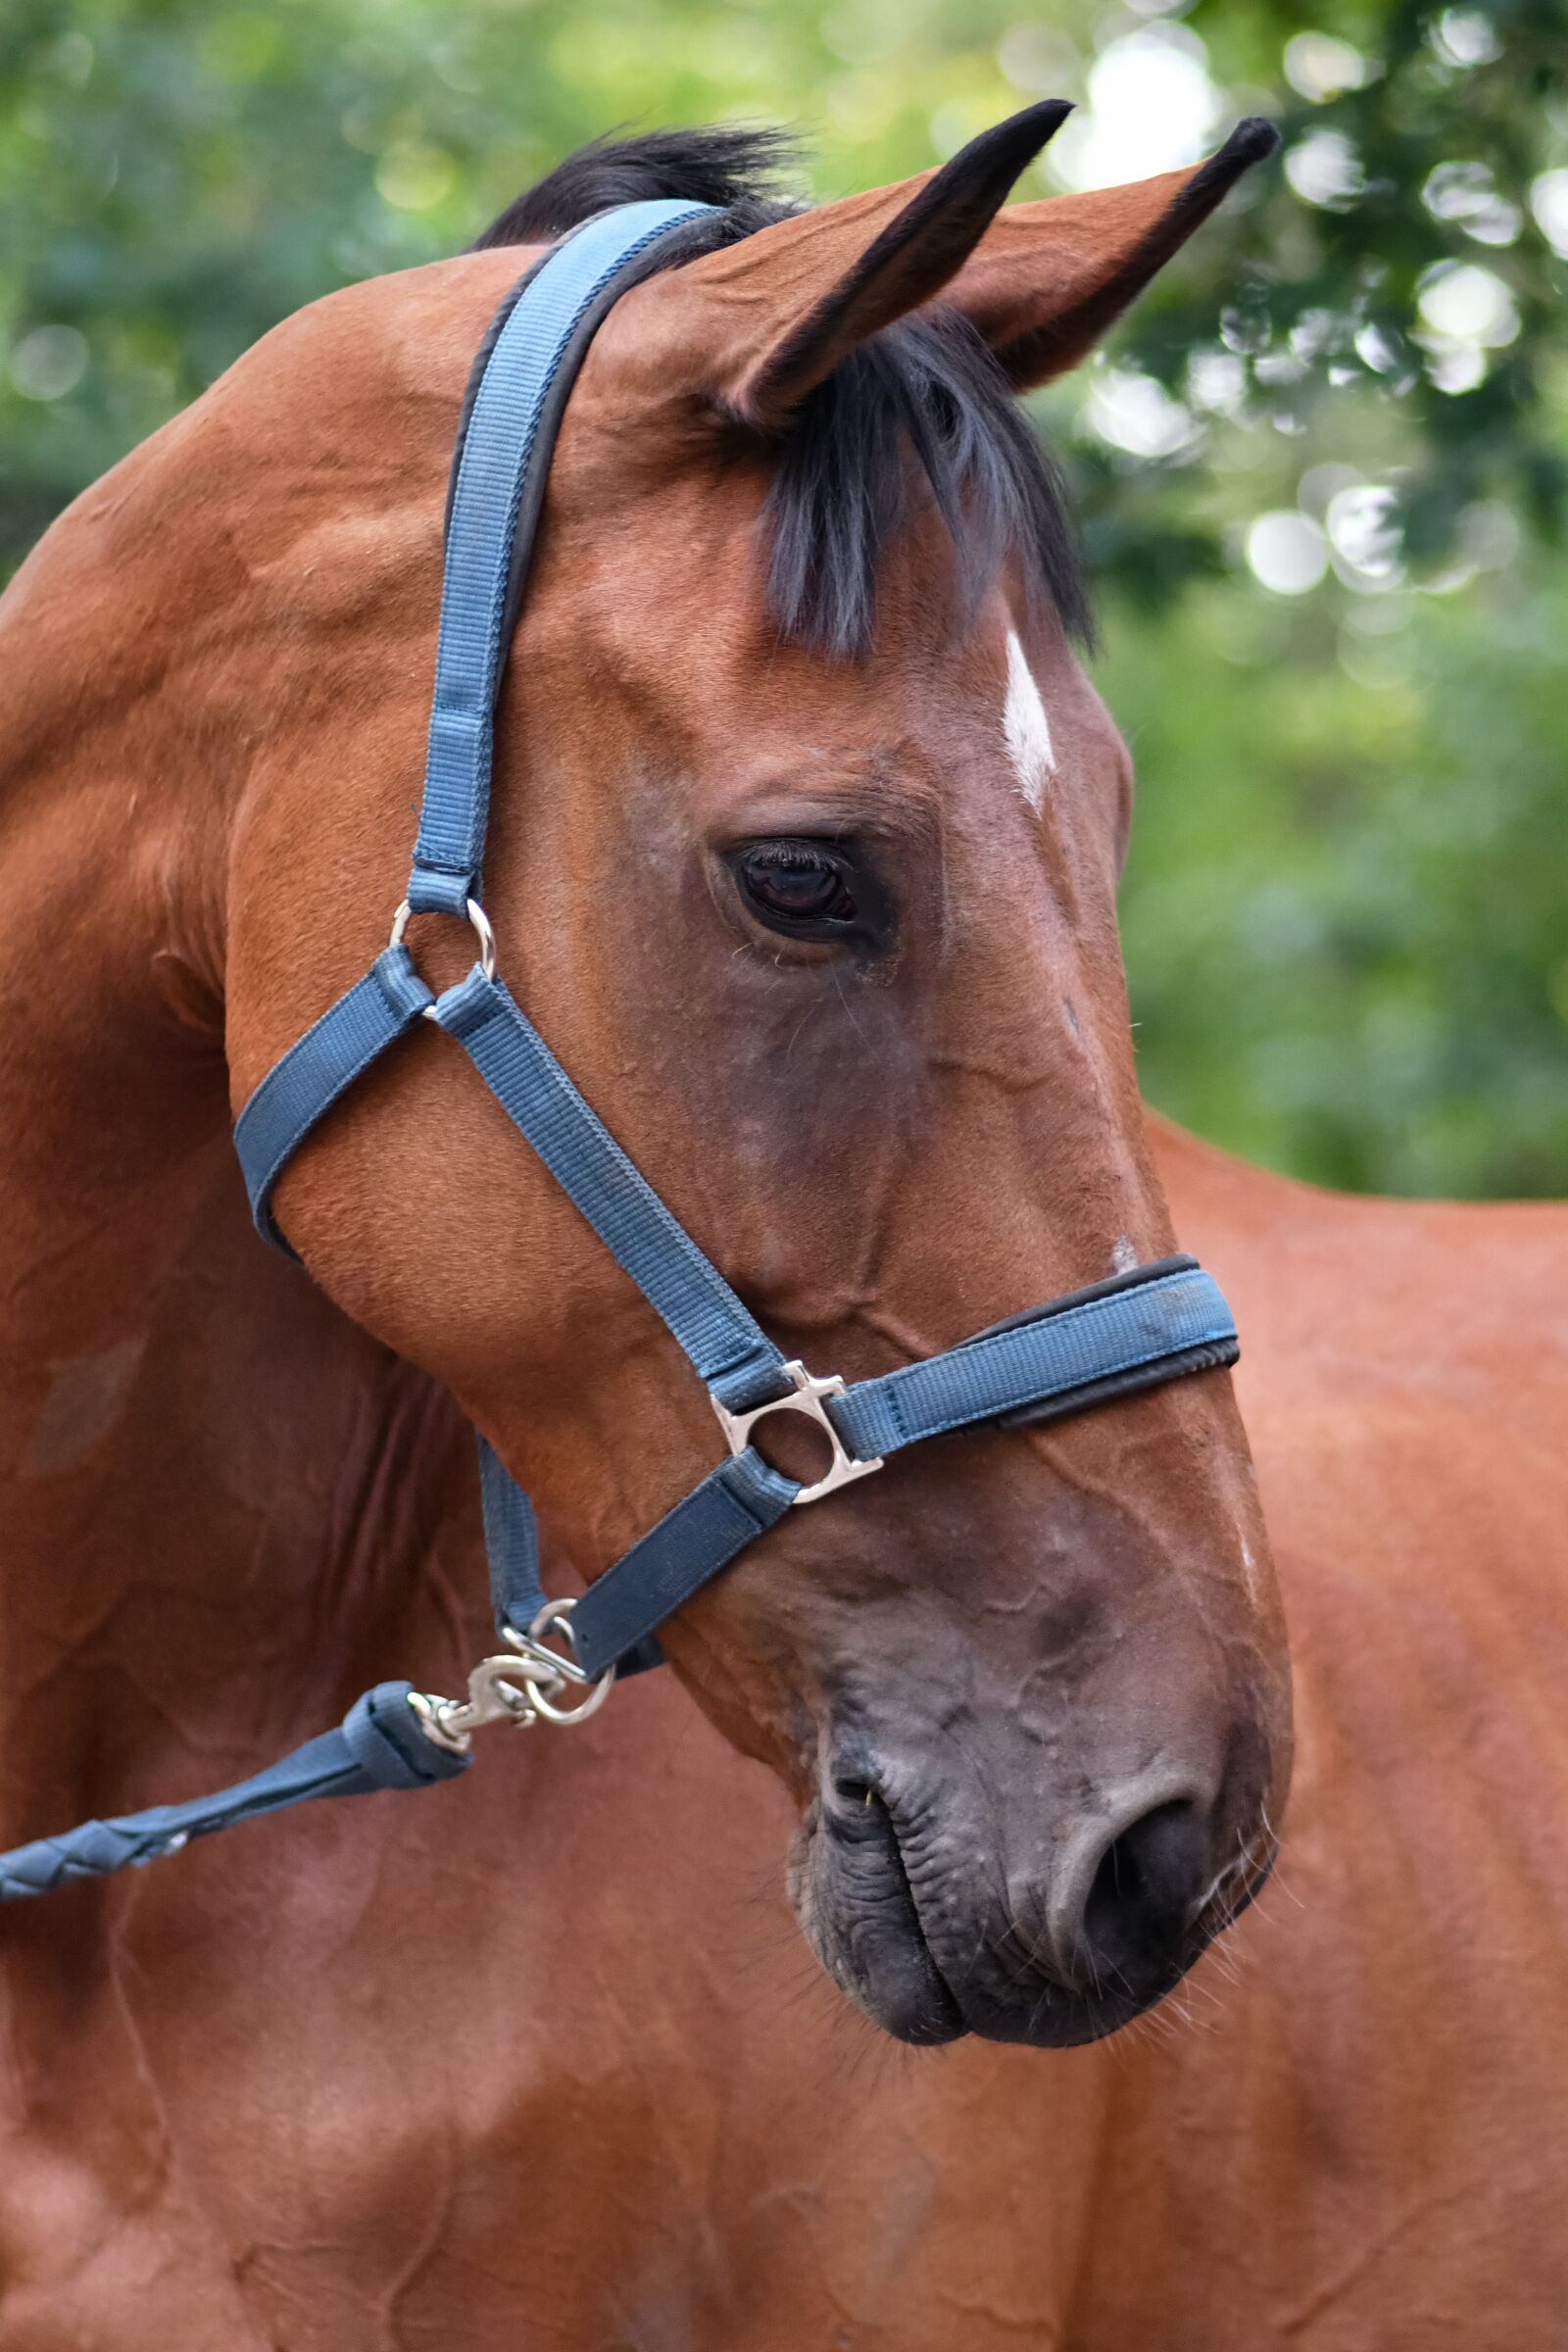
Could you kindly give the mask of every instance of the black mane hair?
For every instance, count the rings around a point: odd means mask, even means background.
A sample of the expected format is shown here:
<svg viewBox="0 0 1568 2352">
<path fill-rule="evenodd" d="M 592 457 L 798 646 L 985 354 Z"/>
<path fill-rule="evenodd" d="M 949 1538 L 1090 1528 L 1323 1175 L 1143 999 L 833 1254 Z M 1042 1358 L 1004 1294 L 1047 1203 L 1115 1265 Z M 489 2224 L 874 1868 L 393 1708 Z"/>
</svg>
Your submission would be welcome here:
<svg viewBox="0 0 1568 2352">
<path fill-rule="evenodd" d="M 769 610 L 785 636 L 837 658 L 855 658 L 872 642 L 879 563 L 925 485 L 954 540 L 966 596 L 973 604 L 1009 555 L 1022 556 L 1028 579 L 1048 595 L 1070 637 L 1091 644 L 1093 627 L 1074 533 L 1065 513 L 1058 470 L 1032 428 L 990 352 L 958 313 L 936 302 L 866 340 L 808 395 L 777 449 L 777 465 L 766 510 Z M 765 127 L 717 126 L 595 141 L 568 158 L 517 199 L 475 240 L 474 249 L 549 241 L 610 206 L 653 198 L 691 199 L 722 208 L 670 250 L 667 267 L 736 241 L 800 208 L 776 196 L 776 182 L 797 157 L 788 135 Z"/>
</svg>

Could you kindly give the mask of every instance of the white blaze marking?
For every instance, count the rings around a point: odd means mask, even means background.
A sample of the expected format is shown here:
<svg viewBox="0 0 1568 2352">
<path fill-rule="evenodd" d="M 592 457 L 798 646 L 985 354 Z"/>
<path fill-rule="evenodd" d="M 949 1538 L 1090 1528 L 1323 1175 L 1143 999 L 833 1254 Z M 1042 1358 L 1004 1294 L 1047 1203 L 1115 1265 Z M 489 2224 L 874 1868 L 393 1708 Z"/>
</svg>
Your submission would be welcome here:
<svg viewBox="0 0 1568 2352">
<path fill-rule="evenodd" d="M 1004 735 L 1021 795 L 1036 813 L 1041 809 L 1046 784 L 1056 766 L 1049 722 L 1042 700 L 1016 633 L 1007 632 L 1007 690 L 1004 719 Z"/>
<path fill-rule="evenodd" d="M 1110 1262 L 1112 1274 L 1119 1275 L 1131 1271 L 1138 1263 L 1137 1252 L 1129 1237 L 1122 1235 L 1116 1241 L 1112 1249 Z"/>
</svg>

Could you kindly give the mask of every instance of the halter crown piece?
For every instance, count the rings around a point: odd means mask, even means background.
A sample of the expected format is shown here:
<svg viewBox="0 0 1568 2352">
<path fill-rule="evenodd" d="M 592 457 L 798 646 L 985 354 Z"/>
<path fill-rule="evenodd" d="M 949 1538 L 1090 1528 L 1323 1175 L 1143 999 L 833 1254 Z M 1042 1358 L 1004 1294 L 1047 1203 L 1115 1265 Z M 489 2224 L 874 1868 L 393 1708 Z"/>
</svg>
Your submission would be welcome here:
<svg viewBox="0 0 1568 2352">
<path fill-rule="evenodd" d="M 615 1677 L 660 1663 L 656 1628 L 701 1587 L 792 1509 L 823 1499 L 918 1441 L 973 1426 L 1037 1423 L 1237 1359 L 1235 1324 L 1218 1287 L 1190 1257 L 1170 1257 L 1013 1317 L 936 1356 L 851 1386 L 788 1361 L 612 1138 L 501 982 L 480 894 L 496 704 L 560 416 L 589 340 L 616 297 L 668 256 L 660 250 L 712 207 L 642 201 L 600 214 L 556 245 L 508 297 L 482 347 L 456 452 L 423 804 L 410 883 L 385 952 L 267 1074 L 239 1115 L 234 1139 L 261 1233 L 286 1250 L 270 1208 L 274 1185 L 298 1146 L 353 1083 L 422 1018 L 458 1042 L 520 1133 L 673 1334 L 709 1391 L 729 1454 L 577 1600 L 547 1601 L 539 1583 L 533 1507 L 482 1438 L 478 1441 L 484 1526 L 501 1651 L 478 1664 L 460 1702 L 383 1682 L 354 1703 L 342 1725 L 219 1795 L 82 1826 L 0 1856 L 0 1899 L 43 1892 L 67 1881 L 151 1860 L 237 1821 L 313 1798 L 428 1786 L 467 1768 L 473 1731 L 490 1722 L 577 1722 L 601 1704 Z M 402 941 L 414 911 L 466 917 L 479 940 L 480 958 L 462 982 L 434 997 Z M 816 1483 L 803 1486 L 770 1467 L 749 1441 L 758 1422 L 782 1410 L 809 1417 L 827 1440 L 832 1465 Z"/>
</svg>

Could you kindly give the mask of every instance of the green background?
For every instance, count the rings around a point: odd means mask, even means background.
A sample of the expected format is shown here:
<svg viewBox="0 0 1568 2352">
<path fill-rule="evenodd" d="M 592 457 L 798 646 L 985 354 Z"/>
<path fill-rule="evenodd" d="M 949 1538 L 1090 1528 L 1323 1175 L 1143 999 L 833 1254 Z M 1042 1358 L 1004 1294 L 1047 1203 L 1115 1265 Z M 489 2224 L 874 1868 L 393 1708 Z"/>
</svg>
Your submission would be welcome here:
<svg viewBox="0 0 1568 2352">
<path fill-rule="evenodd" d="M 1041 403 L 1042 423 L 1068 463 L 1098 582 L 1105 648 L 1096 674 L 1137 753 L 1141 804 L 1123 907 L 1144 1084 L 1153 1102 L 1229 1147 L 1320 1181 L 1410 1193 L 1559 1193 L 1568 1152 L 1568 867 L 1560 650 L 1568 607 L 1558 549 L 1568 486 L 1568 7 L 1297 7 L 1256 0 L 1061 0 L 1043 15 L 998 0 L 329 0 L 237 7 L 226 0 L 9 0 L 0 19 L 0 564 L 12 566 L 60 507 L 287 311 L 346 279 L 447 253 L 571 145 L 613 126 L 747 118 L 788 122 L 809 139 L 811 187 L 824 196 L 920 170 L 989 122 L 1047 93 L 1088 103 L 1088 136 L 1131 139 L 1128 177 L 1162 162 L 1117 100 L 1131 74 L 1182 74 L 1212 101 L 1206 148 L 1244 112 L 1276 117 L 1286 149 L 1194 242 L 1095 365 Z M 1048 193 L 1070 159 L 1043 165 L 1022 193 Z"/>
</svg>

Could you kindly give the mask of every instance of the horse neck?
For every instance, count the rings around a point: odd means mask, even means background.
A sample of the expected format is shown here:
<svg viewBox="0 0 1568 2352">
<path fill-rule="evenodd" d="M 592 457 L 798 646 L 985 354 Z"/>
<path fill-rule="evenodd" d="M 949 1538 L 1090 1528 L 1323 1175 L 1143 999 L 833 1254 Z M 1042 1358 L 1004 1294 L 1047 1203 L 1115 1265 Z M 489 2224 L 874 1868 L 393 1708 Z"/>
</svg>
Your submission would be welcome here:
<svg viewBox="0 0 1568 2352">
<path fill-rule="evenodd" d="M 251 1232 L 231 1145 L 221 1016 L 225 871 L 257 712 L 286 683 L 221 532 L 185 530 L 171 474 L 189 469 L 191 436 L 176 425 L 90 492 L 34 554 L 0 606 L 0 884 L 8 910 L 0 956 L 9 1019 L 0 1040 L 0 1219 L 7 1237 L 0 1409 L 8 1539 L 0 1565 L 0 1838 L 41 1833 L 85 1810 L 117 1810 L 254 1767 L 276 1745 L 325 1724 L 365 1679 L 441 1665 L 445 1644 L 410 1619 L 446 1619 L 445 1592 L 479 1589 L 470 1550 L 472 1457 L 453 1408 L 429 1382 L 374 1346 Z"/>
</svg>

